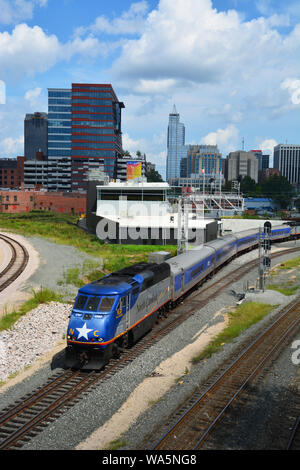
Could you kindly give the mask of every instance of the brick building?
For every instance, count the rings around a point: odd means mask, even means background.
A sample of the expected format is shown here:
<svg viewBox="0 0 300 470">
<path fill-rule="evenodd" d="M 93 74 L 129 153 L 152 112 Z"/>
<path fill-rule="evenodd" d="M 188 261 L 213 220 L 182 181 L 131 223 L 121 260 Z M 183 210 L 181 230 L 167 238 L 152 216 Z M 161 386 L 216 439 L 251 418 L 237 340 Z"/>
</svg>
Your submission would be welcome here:
<svg viewBox="0 0 300 470">
<path fill-rule="evenodd" d="M 82 194 L 70 193 L 66 194 L 57 192 L 58 193 L 33 190 L 0 190 L 0 211 L 6 213 L 22 213 L 34 210 L 52 211 L 53 212 L 69 214 L 84 214 L 86 210 L 86 196 Z"/>
<path fill-rule="evenodd" d="M 24 163 L 25 159 L 23 156 L 19 156 L 15 159 L 8 158 L 0 159 L 0 188 L 10 188 L 12 189 L 20 187 L 24 180 Z"/>
</svg>

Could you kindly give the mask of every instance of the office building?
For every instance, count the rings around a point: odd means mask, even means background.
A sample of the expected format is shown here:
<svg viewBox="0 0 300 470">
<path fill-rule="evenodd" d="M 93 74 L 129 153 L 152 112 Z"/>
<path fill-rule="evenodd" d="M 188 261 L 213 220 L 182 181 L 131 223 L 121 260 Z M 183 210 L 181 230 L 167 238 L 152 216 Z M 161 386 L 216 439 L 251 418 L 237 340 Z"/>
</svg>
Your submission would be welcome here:
<svg viewBox="0 0 300 470">
<path fill-rule="evenodd" d="M 48 117 L 47 113 L 40 112 L 36 112 L 33 114 L 26 114 L 24 122 L 24 155 L 27 160 L 35 160 L 36 156 L 36 152 L 42 152 L 46 157 L 48 153 Z"/>
<path fill-rule="evenodd" d="M 71 127 L 72 123 L 71 100 L 71 89 L 56 89 L 52 88 L 48 90 L 48 181 L 47 186 L 50 191 L 71 191 Z"/>
<path fill-rule="evenodd" d="M 193 175 L 205 175 L 205 178 L 211 178 L 218 177 L 222 171 L 222 155 L 216 145 L 187 145 L 186 172 L 186 177 L 190 178 Z M 182 167 L 183 169 L 184 161 Z"/>
<path fill-rule="evenodd" d="M 256 157 L 258 161 L 258 170 L 259 172 L 269 168 L 269 155 L 266 155 L 262 153 L 262 150 L 251 150 L 251 151 Z"/>
<path fill-rule="evenodd" d="M 273 165 L 275 169 L 279 170 L 281 175 L 285 177 L 290 183 L 296 186 L 300 185 L 300 145 L 280 144 L 274 147 L 274 163 Z"/>
<path fill-rule="evenodd" d="M 72 84 L 72 148 L 71 152 L 72 164 L 72 191 L 87 191 L 88 181 L 88 174 L 91 169 L 95 169 L 100 165 L 104 165 L 104 171 L 111 178 L 115 178 L 116 164 L 117 159 L 122 156 L 121 109 L 125 107 L 123 103 L 119 101 L 111 85 L 109 84 Z"/>
<path fill-rule="evenodd" d="M 183 123 L 180 123 L 180 116 L 177 112 L 175 104 L 173 110 L 169 115 L 169 121 L 167 139 L 167 161 L 166 178 L 168 182 L 172 178 L 176 178 L 180 177 L 180 167 L 182 159 L 186 158 L 187 154 L 187 146 L 185 146 L 185 127 Z"/>
<path fill-rule="evenodd" d="M 257 183 L 258 181 L 258 167 L 259 163 L 257 158 L 253 152 L 239 151 L 230 152 L 227 158 L 227 170 L 226 172 L 228 181 L 232 181 L 240 179 L 248 176 L 252 179 Z"/>
</svg>

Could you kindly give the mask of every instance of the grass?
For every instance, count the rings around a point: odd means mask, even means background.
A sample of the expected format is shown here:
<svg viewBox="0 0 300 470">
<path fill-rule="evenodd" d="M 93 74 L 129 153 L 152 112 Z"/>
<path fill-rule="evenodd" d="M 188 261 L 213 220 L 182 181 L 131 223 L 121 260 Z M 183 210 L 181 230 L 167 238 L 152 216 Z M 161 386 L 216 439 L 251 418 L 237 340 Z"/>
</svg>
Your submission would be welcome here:
<svg viewBox="0 0 300 470">
<path fill-rule="evenodd" d="M 97 280 L 104 276 L 103 270 L 99 269 L 99 262 L 95 261 L 96 262 L 90 261 L 84 261 L 84 263 L 80 266 L 75 267 L 67 269 L 63 274 L 63 279 L 58 281 L 58 285 L 63 285 L 70 284 L 75 286 L 79 288 L 86 284 Z"/>
<path fill-rule="evenodd" d="M 279 269 L 291 269 L 296 267 L 300 267 L 300 257 L 297 257 L 280 264 Z"/>
<path fill-rule="evenodd" d="M 0 331 L 2 331 L 11 328 L 15 322 L 19 320 L 23 315 L 37 307 L 38 305 L 46 303 L 53 301 L 62 301 L 62 297 L 58 294 L 51 290 L 46 288 L 38 291 L 32 291 L 33 294 L 32 297 L 22 304 L 18 309 L 6 314 L 0 318 Z"/>
<path fill-rule="evenodd" d="M 287 296 L 289 296 L 294 295 L 299 288 L 299 286 L 290 286 L 292 287 L 279 286 L 275 284 L 269 284 L 267 287 L 268 290 L 272 290 L 277 291 Z"/>
<path fill-rule="evenodd" d="M 118 450 L 120 448 L 124 447 L 128 444 L 127 442 L 120 439 L 116 439 L 116 440 L 110 442 L 108 446 L 108 447 L 105 448 L 105 450 Z"/>
<path fill-rule="evenodd" d="M 156 245 L 116 245 L 105 243 L 93 235 L 87 233 L 77 227 L 78 216 L 63 214 L 47 213 L 36 211 L 27 213 L 11 214 L 0 214 L 0 225 L 1 229 L 21 234 L 25 236 L 38 236 L 58 244 L 68 245 L 72 246 L 96 259 L 101 258 L 103 262 L 102 276 L 122 268 L 128 265 L 147 260 L 150 252 L 163 250 L 171 252 L 171 257 L 176 254 L 177 247 L 173 245 L 160 246 Z M 79 272 L 68 273 L 74 279 L 78 279 Z M 95 269 L 95 273 L 89 275 L 99 278 L 99 270 Z"/>
<path fill-rule="evenodd" d="M 229 321 L 228 326 L 212 340 L 204 350 L 200 354 L 193 358 L 192 362 L 195 364 L 202 360 L 212 356 L 212 354 L 218 351 L 224 344 L 229 343 L 252 325 L 256 323 L 266 316 L 276 306 L 255 302 L 248 302 L 239 306 L 235 310 L 228 312 Z"/>
</svg>

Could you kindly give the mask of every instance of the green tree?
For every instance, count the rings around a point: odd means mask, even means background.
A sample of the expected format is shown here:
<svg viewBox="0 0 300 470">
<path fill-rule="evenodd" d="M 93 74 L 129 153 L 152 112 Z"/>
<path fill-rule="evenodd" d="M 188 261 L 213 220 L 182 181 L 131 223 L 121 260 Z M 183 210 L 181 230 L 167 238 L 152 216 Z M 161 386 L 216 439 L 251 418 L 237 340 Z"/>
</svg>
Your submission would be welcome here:
<svg viewBox="0 0 300 470">
<path fill-rule="evenodd" d="M 147 174 L 147 182 L 163 182 L 163 180 L 161 176 L 157 170 L 151 169 Z"/>
<path fill-rule="evenodd" d="M 255 193 L 256 191 L 256 185 L 257 187 L 255 180 L 248 176 L 246 176 L 242 178 L 240 187 L 243 194 L 248 193 Z"/>
</svg>

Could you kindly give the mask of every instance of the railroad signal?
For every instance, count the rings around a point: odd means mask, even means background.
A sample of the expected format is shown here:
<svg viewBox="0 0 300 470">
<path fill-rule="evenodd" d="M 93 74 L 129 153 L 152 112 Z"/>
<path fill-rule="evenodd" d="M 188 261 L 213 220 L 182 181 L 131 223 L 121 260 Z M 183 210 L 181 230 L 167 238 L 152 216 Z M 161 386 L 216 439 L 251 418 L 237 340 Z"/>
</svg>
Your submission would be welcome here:
<svg viewBox="0 0 300 470">
<path fill-rule="evenodd" d="M 269 272 L 271 265 L 271 260 L 269 255 L 271 248 L 271 242 L 270 238 L 272 226 L 271 222 L 267 221 L 264 223 L 264 227 L 259 229 L 259 289 L 265 291 L 266 278 Z"/>
<path fill-rule="evenodd" d="M 264 233 L 268 235 L 271 233 L 271 226 L 272 228 L 271 222 L 268 221 L 264 223 Z"/>
<path fill-rule="evenodd" d="M 271 241 L 268 239 L 264 239 L 262 244 L 265 251 L 269 251 L 271 248 Z"/>
</svg>

